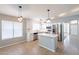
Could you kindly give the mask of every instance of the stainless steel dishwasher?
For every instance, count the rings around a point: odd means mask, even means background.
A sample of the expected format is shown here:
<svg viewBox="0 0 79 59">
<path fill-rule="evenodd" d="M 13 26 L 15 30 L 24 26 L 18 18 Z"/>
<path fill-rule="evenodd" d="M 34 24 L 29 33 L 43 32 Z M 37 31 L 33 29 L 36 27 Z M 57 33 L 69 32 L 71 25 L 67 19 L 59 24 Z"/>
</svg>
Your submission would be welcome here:
<svg viewBox="0 0 79 59">
<path fill-rule="evenodd" d="M 37 40 L 38 38 L 38 33 L 36 32 L 37 33 L 33 33 L 33 41 Z"/>
</svg>

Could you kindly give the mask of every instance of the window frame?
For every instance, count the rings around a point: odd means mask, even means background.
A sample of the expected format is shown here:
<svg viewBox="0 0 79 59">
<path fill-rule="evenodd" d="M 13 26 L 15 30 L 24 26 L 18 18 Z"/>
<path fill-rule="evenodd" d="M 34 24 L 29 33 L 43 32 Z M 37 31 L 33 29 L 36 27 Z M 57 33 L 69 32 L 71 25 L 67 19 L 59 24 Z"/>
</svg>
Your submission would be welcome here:
<svg viewBox="0 0 79 59">
<path fill-rule="evenodd" d="M 20 36 L 14 37 L 14 31 L 15 33 L 14 28 L 14 23 L 18 21 L 13 21 L 6 20 L 2 20 L 0 21 L 1 23 L 1 38 L 2 40 L 6 40 L 10 39 L 19 38 L 23 37 L 23 21 L 22 24 L 22 28 L 21 26 L 22 30 L 21 33 L 22 31 L 22 36 Z M 2 21 L 8 21 L 13 23 L 12 26 L 13 24 L 12 28 L 13 26 L 13 32 L 12 30 L 13 34 L 12 38 L 7 38 L 3 39 L 2 36 Z M 20 22 L 18 22 L 18 23 L 19 23 Z"/>
</svg>

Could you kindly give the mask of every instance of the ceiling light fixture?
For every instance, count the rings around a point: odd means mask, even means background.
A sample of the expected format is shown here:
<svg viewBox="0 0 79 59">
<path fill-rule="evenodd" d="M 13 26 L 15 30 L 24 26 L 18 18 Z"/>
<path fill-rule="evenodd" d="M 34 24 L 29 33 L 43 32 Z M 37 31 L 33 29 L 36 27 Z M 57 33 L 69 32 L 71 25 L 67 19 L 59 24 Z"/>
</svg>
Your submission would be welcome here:
<svg viewBox="0 0 79 59">
<path fill-rule="evenodd" d="M 50 11 L 51 10 L 47 9 L 48 14 L 47 23 L 50 23 L 51 21 L 49 13 Z"/>
<path fill-rule="evenodd" d="M 21 22 L 23 21 L 22 12 L 22 6 L 17 6 L 19 7 L 18 12 L 19 10 L 18 21 Z"/>
</svg>

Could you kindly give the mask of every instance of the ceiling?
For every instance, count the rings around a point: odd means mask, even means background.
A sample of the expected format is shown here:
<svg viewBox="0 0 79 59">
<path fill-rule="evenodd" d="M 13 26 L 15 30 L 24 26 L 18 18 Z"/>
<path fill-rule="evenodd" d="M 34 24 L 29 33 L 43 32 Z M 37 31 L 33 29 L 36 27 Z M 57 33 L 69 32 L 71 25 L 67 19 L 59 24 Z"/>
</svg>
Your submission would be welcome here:
<svg viewBox="0 0 79 59">
<path fill-rule="evenodd" d="M 53 18 L 58 18 L 63 16 L 59 16 L 60 14 L 64 14 L 63 17 L 66 16 L 71 16 L 72 15 L 79 14 L 79 10 L 77 10 L 73 12 L 72 10 L 77 9 L 79 8 L 79 5 L 77 4 L 23 4 L 25 5 L 21 5 L 23 6 L 22 13 L 22 14 L 24 18 L 42 18 L 40 19 L 45 18 L 47 18 L 47 9 L 50 9 L 50 17 Z M 18 6 L 20 5 L 16 4 L 0 4 L 0 13 L 3 14 L 14 16 L 18 16 L 19 12 L 18 14 Z"/>
</svg>

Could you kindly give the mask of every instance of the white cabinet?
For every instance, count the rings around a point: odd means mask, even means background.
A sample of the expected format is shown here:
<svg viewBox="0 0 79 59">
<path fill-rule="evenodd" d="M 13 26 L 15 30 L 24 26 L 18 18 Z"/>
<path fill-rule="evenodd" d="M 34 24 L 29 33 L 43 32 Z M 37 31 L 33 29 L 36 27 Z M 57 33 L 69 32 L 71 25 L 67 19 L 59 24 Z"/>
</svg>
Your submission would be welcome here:
<svg viewBox="0 0 79 59">
<path fill-rule="evenodd" d="M 48 37 L 47 35 L 49 34 L 46 35 L 38 35 L 39 44 L 40 46 L 45 48 L 53 52 L 55 52 L 55 50 L 57 47 L 57 38 L 56 40 L 57 36 L 54 35 L 53 37 L 53 34 L 51 38 L 50 33 Z"/>
</svg>

